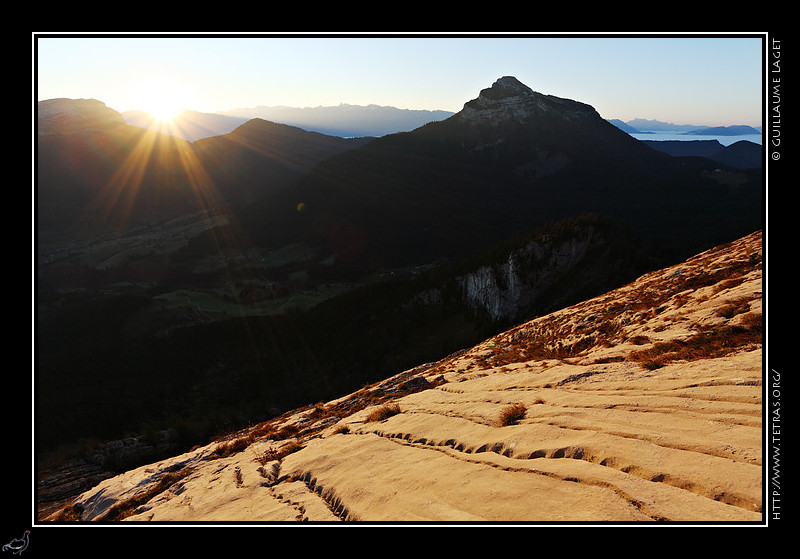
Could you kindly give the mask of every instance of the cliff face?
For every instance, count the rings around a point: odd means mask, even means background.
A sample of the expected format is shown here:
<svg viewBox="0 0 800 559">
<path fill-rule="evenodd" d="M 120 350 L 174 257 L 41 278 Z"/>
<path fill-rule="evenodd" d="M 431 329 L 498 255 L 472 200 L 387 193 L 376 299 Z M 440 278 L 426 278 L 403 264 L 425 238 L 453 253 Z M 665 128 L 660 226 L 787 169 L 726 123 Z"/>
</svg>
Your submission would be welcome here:
<svg viewBox="0 0 800 559">
<path fill-rule="evenodd" d="M 522 324 L 445 359 L 416 367 L 336 400 L 302 408 L 190 452 L 132 470 L 101 482 L 49 519 L 93 521 L 239 521 L 528 522 L 653 522 L 760 522 L 762 518 L 762 236 L 760 232 L 711 250 L 670 268 L 651 272 L 620 288 Z M 555 259 L 566 259 L 581 246 L 564 246 Z"/>
<path fill-rule="evenodd" d="M 471 308 L 486 312 L 494 321 L 512 319 L 538 301 L 545 292 L 566 275 L 586 256 L 595 239 L 593 230 L 589 229 L 582 235 L 555 242 L 547 237 L 531 242 L 521 249 L 512 252 L 505 261 L 497 266 L 483 266 L 473 272 L 458 277 L 457 281 L 464 300 Z"/>
</svg>

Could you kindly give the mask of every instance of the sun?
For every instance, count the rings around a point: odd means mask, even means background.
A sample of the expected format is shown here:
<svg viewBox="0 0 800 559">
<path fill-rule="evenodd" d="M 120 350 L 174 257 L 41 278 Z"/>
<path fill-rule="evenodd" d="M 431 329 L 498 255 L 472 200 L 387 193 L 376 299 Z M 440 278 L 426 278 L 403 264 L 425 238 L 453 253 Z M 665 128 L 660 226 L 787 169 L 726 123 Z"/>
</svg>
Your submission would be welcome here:
<svg viewBox="0 0 800 559">
<path fill-rule="evenodd" d="M 182 110 L 183 109 L 176 104 L 167 102 L 160 102 L 149 109 L 150 114 L 159 122 L 169 122 L 175 119 Z"/>
<path fill-rule="evenodd" d="M 137 98 L 137 103 L 140 109 L 149 113 L 157 121 L 163 123 L 169 123 L 178 116 L 181 111 L 185 110 L 186 97 L 176 88 L 168 84 L 158 83 L 152 83 L 143 88 Z"/>
</svg>

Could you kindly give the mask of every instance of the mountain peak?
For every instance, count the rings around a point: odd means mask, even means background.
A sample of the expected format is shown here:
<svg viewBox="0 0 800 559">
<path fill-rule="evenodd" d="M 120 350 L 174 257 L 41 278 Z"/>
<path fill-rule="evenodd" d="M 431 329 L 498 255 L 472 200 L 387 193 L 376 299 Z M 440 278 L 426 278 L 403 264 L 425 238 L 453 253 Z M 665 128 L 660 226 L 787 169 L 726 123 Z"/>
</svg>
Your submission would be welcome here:
<svg viewBox="0 0 800 559">
<path fill-rule="evenodd" d="M 506 76 L 499 78 L 491 87 L 481 91 L 479 98 L 490 99 L 494 100 L 515 97 L 528 97 L 534 95 L 534 91 L 529 87 L 520 82 L 518 79 L 512 76 Z"/>
<path fill-rule="evenodd" d="M 491 87 L 482 90 L 477 98 L 467 102 L 460 114 L 463 119 L 474 122 L 478 121 L 491 120 L 495 121 L 513 119 L 524 120 L 534 115 L 548 112 L 561 115 L 566 118 L 597 116 L 596 110 L 589 105 L 575 101 L 561 98 L 536 92 L 512 76 L 504 76 L 495 81 Z"/>
</svg>

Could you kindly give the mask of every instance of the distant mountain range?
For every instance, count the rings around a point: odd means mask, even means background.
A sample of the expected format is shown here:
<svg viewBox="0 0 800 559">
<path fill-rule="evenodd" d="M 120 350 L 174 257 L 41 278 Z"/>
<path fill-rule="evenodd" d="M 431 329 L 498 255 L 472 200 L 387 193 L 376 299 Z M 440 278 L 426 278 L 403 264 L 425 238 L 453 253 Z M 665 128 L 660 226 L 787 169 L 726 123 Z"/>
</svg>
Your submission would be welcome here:
<svg viewBox="0 0 800 559">
<path fill-rule="evenodd" d="M 261 106 L 210 113 L 188 110 L 182 111 L 167 128 L 145 111 L 126 111 L 121 114 L 128 124 L 166 132 L 189 141 L 226 134 L 251 119 L 256 118 L 297 127 L 305 130 L 341 137 L 379 137 L 393 133 L 411 131 L 430 122 L 440 121 L 453 116 L 452 112 L 440 110 L 417 110 L 401 109 L 389 106 L 341 104 L 337 106 L 305 107 Z M 742 125 L 707 127 L 692 125 L 680 125 L 656 120 L 636 119 L 627 122 L 617 119 L 607 119 L 610 123 L 630 134 L 644 134 L 660 132 L 669 132 L 693 135 L 707 135 L 728 136 L 760 134 L 761 129 Z"/>
<path fill-rule="evenodd" d="M 744 125 L 719 126 L 715 127 L 701 126 L 686 124 L 676 124 L 656 120 L 642 119 L 638 118 L 626 122 L 618 119 L 609 119 L 610 122 L 625 132 L 632 134 L 662 133 L 667 132 L 696 135 L 736 136 L 741 135 L 761 134 L 761 127 L 756 128 Z"/>
<path fill-rule="evenodd" d="M 696 140 L 692 139 L 680 140 L 645 140 L 641 141 L 654 149 L 673 156 L 686 157 L 703 157 L 739 169 L 757 169 L 763 166 L 762 159 L 763 149 L 760 144 L 746 140 L 740 140 L 729 146 L 724 146 L 717 140 Z M 653 120 L 636 119 L 626 122 L 616 119 L 610 119 L 609 122 L 626 133 L 645 136 L 649 134 L 666 133 L 689 136 L 727 136 L 756 135 L 761 134 L 761 130 L 748 126 L 739 125 L 716 127 L 696 127 L 692 125 L 679 125 Z M 638 129 L 632 125 L 643 127 Z"/>
<path fill-rule="evenodd" d="M 433 121 L 443 120 L 454 114 L 448 111 L 434 110 L 413 110 L 374 105 L 364 106 L 341 104 L 337 106 L 324 106 L 303 108 L 280 106 L 262 106 L 236 109 L 217 113 L 206 113 L 188 110 L 181 112 L 168 129 L 169 133 L 190 141 L 229 133 L 245 122 L 255 118 L 297 127 L 309 131 L 346 138 L 365 137 L 379 137 L 387 134 L 412 130 Z M 149 113 L 142 111 L 125 111 L 123 115 L 128 124 L 149 128 L 164 129 Z"/>
<path fill-rule="evenodd" d="M 378 137 L 393 133 L 411 131 L 430 122 L 443 120 L 453 115 L 452 112 L 440 110 L 422 110 L 402 109 L 390 106 L 341 104 L 337 106 L 324 106 L 303 108 L 280 106 L 262 106 L 224 111 L 220 114 L 243 118 L 257 118 L 287 124 L 308 130 L 343 137 Z"/>
</svg>

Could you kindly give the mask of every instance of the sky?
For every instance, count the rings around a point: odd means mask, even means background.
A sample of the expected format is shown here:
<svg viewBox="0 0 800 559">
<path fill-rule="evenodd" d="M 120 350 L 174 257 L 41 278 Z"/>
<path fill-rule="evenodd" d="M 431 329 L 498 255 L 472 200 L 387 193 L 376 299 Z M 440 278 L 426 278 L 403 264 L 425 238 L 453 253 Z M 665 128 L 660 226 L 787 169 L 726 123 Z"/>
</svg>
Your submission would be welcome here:
<svg viewBox="0 0 800 559">
<path fill-rule="evenodd" d="M 512 75 L 537 92 L 573 99 L 592 105 L 604 118 L 627 121 L 640 118 L 706 126 L 762 125 L 764 84 L 762 68 L 765 59 L 762 35 L 729 37 L 717 34 L 673 36 L 578 36 L 422 35 L 297 36 L 163 35 L 58 35 L 33 33 L 33 86 L 37 100 L 65 97 L 98 99 L 116 111 L 149 110 L 170 100 L 173 108 L 212 112 L 263 105 L 304 107 L 377 104 L 401 108 L 457 111 L 501 76 Z"/>
</svg>

